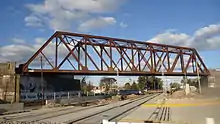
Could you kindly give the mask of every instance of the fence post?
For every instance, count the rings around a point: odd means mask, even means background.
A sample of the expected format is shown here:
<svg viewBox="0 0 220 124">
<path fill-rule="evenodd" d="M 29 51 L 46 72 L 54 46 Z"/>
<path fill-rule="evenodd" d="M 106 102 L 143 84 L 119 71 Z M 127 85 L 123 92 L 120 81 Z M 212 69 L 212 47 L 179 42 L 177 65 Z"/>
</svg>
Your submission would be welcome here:
<svg viewBox="0 0 220 124">
<path fill-rule="evenodd" d="M 79 90 L 78 95 L 78 97 L 81 97 L 81 94 Z"/>
<path fill-rule="evenodd" d="M 56 98 L 56 93 L 54 91 L 54 101 Z"/>
<path fill-rule="evenodd" d="M 47 93 L 46 92 L 42 95 L 44 95 L 44 99 L 48 100 L 47 99 Z"/>
<path fill-rule="evenodd" d="M 109 124 L 108 120 L 102 120 L 102 124 Z"/>
</svg>

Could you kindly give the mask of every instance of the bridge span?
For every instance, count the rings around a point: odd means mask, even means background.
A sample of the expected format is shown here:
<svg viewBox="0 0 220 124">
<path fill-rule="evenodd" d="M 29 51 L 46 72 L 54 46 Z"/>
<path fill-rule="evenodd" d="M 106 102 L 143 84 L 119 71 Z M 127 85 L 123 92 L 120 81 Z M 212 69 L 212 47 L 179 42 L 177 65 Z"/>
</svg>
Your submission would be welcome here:
<svg viewBox="0 0 220 124">
<path fill-rule="evenodd" d="M 152 75 L 159 76 L 157 75 L 174 76 L 195 76 L 199 74 L 201 76 L 208 76 L 210 73 L 202 59 L 196 50 L 197 49 L 192 48 L 168 45 L 145 42 L 100 36 L 91 35 L 57 31 L 53 34 L 27 62 L 23 64 L 21 64 L 19 69 L 21 74 L 38 74 L 41 72 L 48 74 L 62 74 L 85 75 L 130 75 L 134 76 L 147 75 Z"/>
</svg>

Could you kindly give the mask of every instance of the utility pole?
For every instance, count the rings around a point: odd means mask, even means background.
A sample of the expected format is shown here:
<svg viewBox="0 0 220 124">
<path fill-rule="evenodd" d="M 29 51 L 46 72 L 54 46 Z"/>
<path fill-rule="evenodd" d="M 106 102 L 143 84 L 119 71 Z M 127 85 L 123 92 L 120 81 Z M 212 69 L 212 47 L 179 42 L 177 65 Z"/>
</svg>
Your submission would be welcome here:
<svg viewBox="0 0 220 124">
<path fill-rule="evenodd" d="M 118 85 L 119 75 L 119 68 L 117 66 L 117 82 L 116 82 Z"/>
<path fill-rule="evenodd" d="M 197 75 L 199 88 L 199 93 L 202 93 L 201 89 L 201 85 L 199 72 L 198 66 L 196 61 L 196 63 Z"/>
<path fill-rule="evenodd" d="M 43 60 L 42 56 L 40 56 L 41 66 L 41 79 L 42 93 L 42 105 L 44 105 L 44 88 L 43 75 Z"/>
<path fill-rule="evenodd" d="M 164 78 L 164 68 L 162 68 L 162 74 L 163 80 Z M 162 67 L 162 61 L 160 59 L 160 66 Z M 165 83 L 164 85 L 163 91 L 165 94 Z M 166 84 L 166 79 L 165 82 Z"/>
</svg>

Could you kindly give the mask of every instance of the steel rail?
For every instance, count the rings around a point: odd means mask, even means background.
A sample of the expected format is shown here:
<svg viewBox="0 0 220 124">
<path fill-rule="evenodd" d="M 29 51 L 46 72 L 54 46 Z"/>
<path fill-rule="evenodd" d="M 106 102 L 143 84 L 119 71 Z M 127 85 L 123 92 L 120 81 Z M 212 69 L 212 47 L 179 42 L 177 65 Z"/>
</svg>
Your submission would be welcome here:
<svg viewBox="0 0 220 124">
<path fill-rule="evenodd" d="M 92 114 L 84 117 L 73 120 L 70 120 L 62 123 L 72 124 L 75 123 L 87 123 L 84 121 L 92 120 L 96 120 L 98 121 L 93 123 L 101 123 L 102 120 L 97 119 L 96 117 L 99 116 L 100 118 L 100 114 L 103 114 L 112 110 L 117 109 L 124 106 L 125 107 L 127 107 L 127 105 L 129 108 L 125 110 L 120 112 L 121 113 L 118 113 L 115 115 L 107 119 L 109 120 L 113 120 L 119 118 L 119 117 L 124 115 L 126 113 L 131 112 L 129 111 L 133 110 L 141 105 L 146 102 L 158 96 L 159 95 L 161 94 L 156 94 L 155 96 L 155 93 L 152 97 L 152 95 L 143 97 L 138 99 L 133 100 L 129 102 L 119 106 L 115 106 L 99 112 L 95 113 Z M 130 105 L 134 103 L 137 103 L 134 106 L 130 107 L 129 106 Z M 146 99 L 144 98 L 149 98 L 147 99 L 143 101 L 143 99 Z"/>
</svg>

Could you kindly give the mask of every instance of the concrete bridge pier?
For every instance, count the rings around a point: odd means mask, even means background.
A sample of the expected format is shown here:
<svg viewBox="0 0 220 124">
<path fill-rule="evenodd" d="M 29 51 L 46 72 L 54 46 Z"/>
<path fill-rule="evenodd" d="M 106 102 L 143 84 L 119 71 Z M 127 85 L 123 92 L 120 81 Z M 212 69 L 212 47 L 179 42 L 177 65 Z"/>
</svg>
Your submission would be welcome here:
<svg viewBox="0 0 220 124">
<path fill-rule="evenodd" d="M 208 87 L 208 76 L 201 76 L 200 79 L 201 87 L 205 87 L 204 88 Z"/>
</svg>

